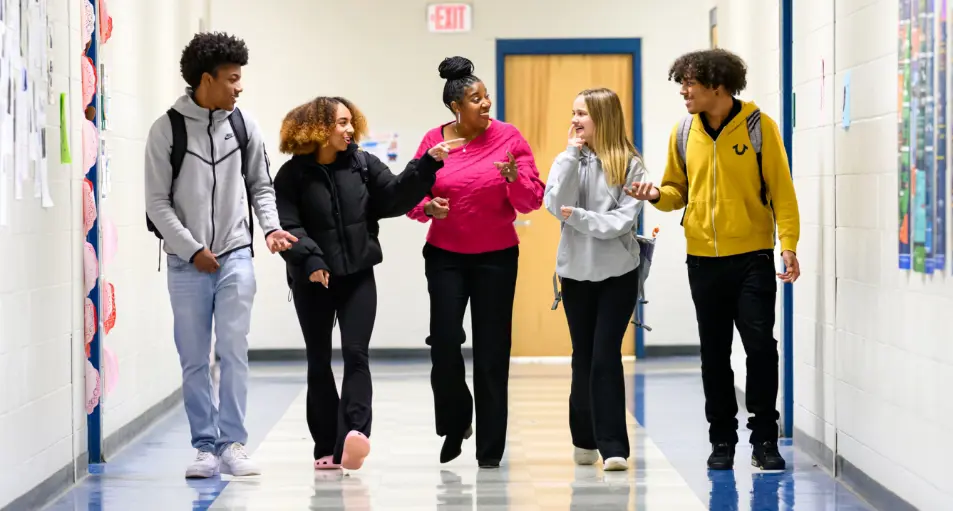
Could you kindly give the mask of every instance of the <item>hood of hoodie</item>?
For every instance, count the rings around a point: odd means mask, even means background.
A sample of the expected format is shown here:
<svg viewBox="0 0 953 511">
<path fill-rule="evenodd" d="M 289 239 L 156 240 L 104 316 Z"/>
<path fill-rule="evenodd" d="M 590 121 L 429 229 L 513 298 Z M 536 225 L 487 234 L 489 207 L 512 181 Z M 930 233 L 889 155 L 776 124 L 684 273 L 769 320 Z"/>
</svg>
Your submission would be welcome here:
<svg viewBox="0 0 953 511">
<path fill-rule="evenodd" d="M 193 98 L 194 93 L 191 88 L 186 88 L 184 95 L 180 96 L 172 107 L 188 119 L 205 121 L 207 123 L 210 118 L 217 123 L 227 120 L 234 110 L 224 110 L 218 109 L 213 111 L 198 105 Z"/>
</svg>

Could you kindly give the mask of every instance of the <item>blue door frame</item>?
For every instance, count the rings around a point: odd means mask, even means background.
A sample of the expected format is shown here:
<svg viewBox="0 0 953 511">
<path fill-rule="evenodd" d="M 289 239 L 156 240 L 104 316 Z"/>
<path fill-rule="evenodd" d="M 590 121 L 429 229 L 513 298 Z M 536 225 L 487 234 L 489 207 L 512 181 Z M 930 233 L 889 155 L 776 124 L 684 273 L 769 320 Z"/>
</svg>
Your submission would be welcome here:
<svg viewBox="0 0 953 511">
<path fill-rule="evenodd" d="M 633 143 L 643 153 L 641 93 L 642 86 L 641 71 L 641 40 L 637 38 L 600 38 L 598 39 L 505 39 L 496 41 L 496 57 L 497 85 L 496 118 L 505 122 L 506 93 L 505 88 L 505 57 L 511 55 L 632 55 L 632 108 L 630 119 L 632 123 Z M 644 333 L 641 328 L 636 328 L 635 352 L 637 359 L 645 356 Z M 638 225 L 638 233 L 643 234 L 643 217 L 640 213 Z M 639 316 L 644 319 L 643 305 L 639 304 Z"/>
<path fill-rule="evenodd" d="M 795 102 L 793 87 L 793 0 L 780 0 L 780 19 L 781 85 L 782 119 L 782 137 L 785 147 L 790 168 L 793 176 L 793 160 L 792 155 Z M 783 410 L 782 425 L 783 435 L 787 438 L 793 437 L 793 284 L 784 282 L 782 289 L 782 307 L 781 336 L 783 368 L 782 387 Z M 784 268 L 782 263 L 782 273 Z"/>
</svg>

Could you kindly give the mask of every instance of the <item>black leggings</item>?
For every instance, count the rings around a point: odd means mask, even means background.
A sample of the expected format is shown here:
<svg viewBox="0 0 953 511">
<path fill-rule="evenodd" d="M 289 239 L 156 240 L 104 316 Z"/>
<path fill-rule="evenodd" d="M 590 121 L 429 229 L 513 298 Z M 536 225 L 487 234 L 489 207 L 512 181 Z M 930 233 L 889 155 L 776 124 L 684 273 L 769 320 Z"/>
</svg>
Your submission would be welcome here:
<svg viewBox="0 0 953 511">
<path fill-rule="evenodd" d="M 478 254 L 463 254 L 446 251 L 428 244 L 424 247 L 425 267 L 430 297 L 430 334 L 426 342 L 431 348 L 432 367 L 431 380 L 434 396 L 436 431 L 439 436 L 462 434 L 472 423 L 475 396 L 476 420 L 476 453 L 478 461 L 501 461 L 505 449 L 507 422 L 508 388 L 513 306 L 518 266 L 519 247 Z M 471 307 L 473 343 L 474 396 L 466 384 L 466 371 L 461 348 L 466 339 L 463 322 L 468 301 Z"/>
<path fill-rule="evenodd" d="M 578 281 L 566 278 L 562 279 L 563 301 L 572 343 L 572 379 L 569 406 L 570 430 L 574 446 L 585 449 L 598 449 L 604 460 L 613 457 L 629 458 L 630 449 L 626 425 L 625 383 L 621 355 L 621 349 L 625 333 L 634 311 L 638 293 L 638 269 L 626 274 L 601 281 Z"/>
<path fill-rule="evenodd" d="M 306 345 L 308 365 L 307 421 L 314 443 L 314 459 L 333 454 L 335 463 L 340 463 L 344 439 L 348 432 L 357 430 L 370 438 L 371 424 L 372 384 L 368 361 L 368 347 L 376 316 L 377 292 L 373 270 L 369 269 L 355 274 L 330 278 L 329 289 L 318 283 L 296 281 L 293 285 L 294 303 Z M 341 397 L 339 398 L 331 366 L 332 331 L 336 314 L 340 326 L 344 370 Z"/>
</svg>

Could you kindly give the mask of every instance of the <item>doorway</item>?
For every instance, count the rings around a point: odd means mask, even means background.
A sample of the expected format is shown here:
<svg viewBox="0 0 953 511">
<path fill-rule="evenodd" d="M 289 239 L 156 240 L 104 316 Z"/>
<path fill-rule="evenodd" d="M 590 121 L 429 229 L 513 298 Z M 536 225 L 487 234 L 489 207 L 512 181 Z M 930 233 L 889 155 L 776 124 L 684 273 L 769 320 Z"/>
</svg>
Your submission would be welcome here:
<svg viewBox="0 0 953 511">
<path fill-rule="evenodd" d="M 639 39 L 534 39 L 530 40 L 498 40 L 496 45 L 497 79 L 497 118 L 517 126 L 534 152 L 541 179 L 546 181 L 553 159 L 566 148 L 573 100 L 585 88 L 608 87 L 618 94 L 622 102 L 631 139 L 638 149 L 642 150 L 641 121 L 641 64 Z M 563 307 L 552 311 L 554 298 L 553 274 L 561 224 L 543 208 L 527 215 L 520 215 L 516 223 L 521 242 L 520 267 L 514 306 L 512 355 L 526 357 L 571 356 L 571 345 Z M 622 349 L 623 355 L 642 355 L 642 332 L 630 324 Z"/>
</svg>

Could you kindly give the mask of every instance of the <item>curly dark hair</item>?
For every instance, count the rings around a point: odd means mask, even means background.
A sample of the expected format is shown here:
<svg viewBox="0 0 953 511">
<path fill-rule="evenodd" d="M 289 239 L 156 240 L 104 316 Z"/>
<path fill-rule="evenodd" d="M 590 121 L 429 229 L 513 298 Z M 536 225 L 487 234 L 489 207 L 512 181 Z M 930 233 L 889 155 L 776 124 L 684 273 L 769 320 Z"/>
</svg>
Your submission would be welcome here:
<svg viewBox="0 0 953 511">
<path fill-rule="evenodd" d="M 249 52 L 244 41 L 228 34 L 220 32 L 197 33 L 183 51 L 180 60 L 181 75 L 191 88 L 197 88 L 204 73 L 208 73 L 214 76 L 220 66 L 228 64 L 235 64 L 241 66 L 247 65 L 249 58 Z"/>
<path fill-rule="evenodd" d="M 474 64 L 469 59 L 459 56 L 445 58 L 438 67 L 438 71 L 441 78 L 446 80 L 443 91 L 443 100 L 445 105 L 453 112 L 451 103 L 455 101 L 459 104 L 463 101 L 465 94 L 466 88 L 482 81 L 473 74 L 474 68 Z"/>
<path fill-rule="evenodd" d="M 669 71 L 669 80 L 681 84 L 687 80 L 692 80 L 707 88 L 715 89 L 722 85 L 730 95 L 735 96 L 746 88 L 746 63 L 739 57 L 733 53 L 723 49 L 711 49 L 692 52 L 680 56 L 672 65 Z"/>
<path fill-rule="evenodd" d="M 350 112 L 352 116 L 351 123 L 354 129 L 353 140 L 358 141 L 367 134 L 367 124 L 366 119 L 359 109 L 350 101 L 341 97 L 318 97 L 313 100 L 293 109 L 285 116 L 280 129 L 280 142 L 279 149 L 282 153 L 295 155 L 312 154 L 327 141 L 336 122 L 335 114 L 339 104 L 343 104 Z"/>
</svg>

